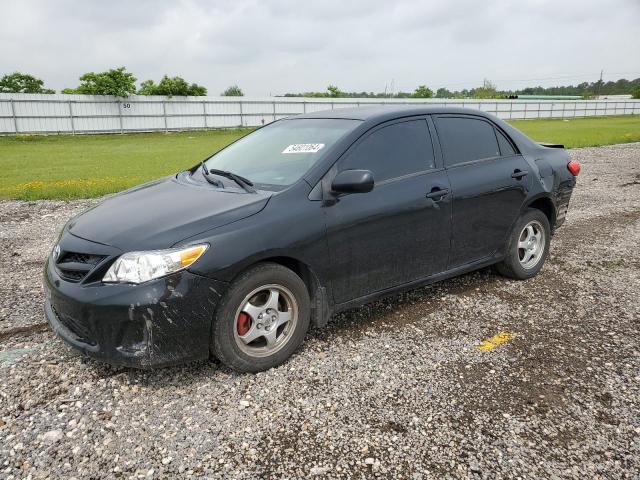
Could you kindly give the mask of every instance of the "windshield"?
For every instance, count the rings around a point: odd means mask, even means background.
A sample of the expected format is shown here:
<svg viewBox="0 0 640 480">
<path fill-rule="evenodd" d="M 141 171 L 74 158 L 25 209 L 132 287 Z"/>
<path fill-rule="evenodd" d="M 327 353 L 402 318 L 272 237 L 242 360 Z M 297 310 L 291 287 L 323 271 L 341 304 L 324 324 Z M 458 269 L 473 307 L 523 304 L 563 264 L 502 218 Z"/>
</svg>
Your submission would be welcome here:
<svg viewBox="0 0 640 480">
<path fill-rule="evenodd" d="M 358 124 L 359 120 L 337 119 L 294 119 L 275 122 L 251 133 L 209 158 L 206 162 L 207 169 L 225 170 L 247 178 L 255 184 L 267 187 L 271 186 L 278 189 L 292 184 L 304 175 L 325 153 L 335 143 Z"/>
</svg>

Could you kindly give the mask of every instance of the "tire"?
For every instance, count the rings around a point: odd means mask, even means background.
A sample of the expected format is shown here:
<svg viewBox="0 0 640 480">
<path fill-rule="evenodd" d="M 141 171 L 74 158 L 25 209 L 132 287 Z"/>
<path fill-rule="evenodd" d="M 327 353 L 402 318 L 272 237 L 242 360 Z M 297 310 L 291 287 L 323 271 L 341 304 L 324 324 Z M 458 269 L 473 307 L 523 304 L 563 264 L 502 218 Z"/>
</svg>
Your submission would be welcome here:
<svg viewBox="0 0 640 480">
<path fill-rule="evenodd" d="M 213 355 L 226 365 L 239 372 L 259 372 L 278 366 L 287 360 L 300 346 L 308 329 L 310 320 L 310 300 L 306 286 L 299 276 L 284 266 L 273 263 L 261 263 L 242 273 L 232 284 L 216 310 L 213 321 L 210 345 Z"/>
<path fill-rule="evenodd" d="M 504 276 L 519 280 L 523 280 L 533 277 L 541 270 L 548 255 L 550 242 L 550 224 L 545 214 L 540 210 L 528 208 L 518 220 L 508 240 L 505 259 L 500 263 L 496 265 L 497 270 Z M 535 239 L 530 241 L 531 237 Z"/>
</svg>

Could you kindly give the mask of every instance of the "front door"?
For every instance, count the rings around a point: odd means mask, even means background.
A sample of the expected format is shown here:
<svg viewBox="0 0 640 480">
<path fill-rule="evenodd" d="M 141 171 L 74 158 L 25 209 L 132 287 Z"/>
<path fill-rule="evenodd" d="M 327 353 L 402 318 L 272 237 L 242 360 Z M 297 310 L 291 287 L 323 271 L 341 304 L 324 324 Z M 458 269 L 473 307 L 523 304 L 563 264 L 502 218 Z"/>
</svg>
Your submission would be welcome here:
<svg viewBox="0 0 640 480">
<path fill-rule="evenodd" d="M 328 243 L 332 265 L 332 286 L 335 303 L 339 304 L 434 274 L 446 270 L 449 251 L 451 206 L 446 172 L 436 164 L 430 133 L 425 118 L 414 118 L 385 124 L 374 129 L 363 137 L 341 158 L 333 169 L 334 173 L 350 169 L 365 169 L 373 171 L 375 186 L 370 193 L 342 195 L 333 203 L 325 203 Z"/>
</svg>

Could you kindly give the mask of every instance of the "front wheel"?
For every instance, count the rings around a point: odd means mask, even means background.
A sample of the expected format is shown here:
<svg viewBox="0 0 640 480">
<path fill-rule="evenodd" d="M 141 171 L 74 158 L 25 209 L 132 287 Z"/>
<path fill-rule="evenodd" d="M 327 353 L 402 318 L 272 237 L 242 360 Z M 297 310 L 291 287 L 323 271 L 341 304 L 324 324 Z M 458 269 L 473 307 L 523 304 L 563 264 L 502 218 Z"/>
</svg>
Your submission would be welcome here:
<svg viewBox="0 0 640 480">
<path fill-rule="evenodd" d="M 280 365 L 300 346 L 308 329 L 310 317 L 310 300 L 305 284 L 294 272 L 278 264 L 264 263 L 251 268 L 239 276 L 232 284 L 217 309 L 212 328 L 211 348 L 214 355 L 229 367 L 242 372 L 258 372 Z"/>
<path fill-rule="evenodd" d="M 533 277 L 541 270 L 548 254 L 550 242 L 550 226 L 546 215 L 539 210 L 528 208 L 517 222 L 509 238 L 505 260 L 497 265 L 497 269 L 502 275 L 512 278 L 522 280 Z"/>
</svg>

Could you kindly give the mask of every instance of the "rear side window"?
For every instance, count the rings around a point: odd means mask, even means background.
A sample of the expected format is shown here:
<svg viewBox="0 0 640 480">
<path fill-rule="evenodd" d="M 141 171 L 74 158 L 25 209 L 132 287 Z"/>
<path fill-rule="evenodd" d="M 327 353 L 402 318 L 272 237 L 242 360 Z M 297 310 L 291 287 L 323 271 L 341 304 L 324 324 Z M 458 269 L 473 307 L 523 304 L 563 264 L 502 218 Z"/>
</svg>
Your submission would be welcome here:
<svg viewBox="0 0 640 480">
<path fill-rule="evenodd" d="M 431 139 L 426 121 L 421 119 L 393 124 L 382 128 L 373 132 L 354 148 L 340 163 L 340 170 L 355 169 L 366 169 L 372 171 L 376 182 L 398 177 L 435 168 L 435 162 Z"/>
<path fill-rule="evenodd" d="M 470 161 L 501 156 L 493 126 L 487 122 L 478 119 L 459 117 L 440 117 L 435 120 L 445 160 L 445 166 L 451 166 Z"/>
<path fill-rule="evenodd" d="M 503 133 L 496 128 L 496 133 L 501 153 L 502 156 L 508 156 L 515 155 L 516 153 L 512 145 Z"/>
</svg>

